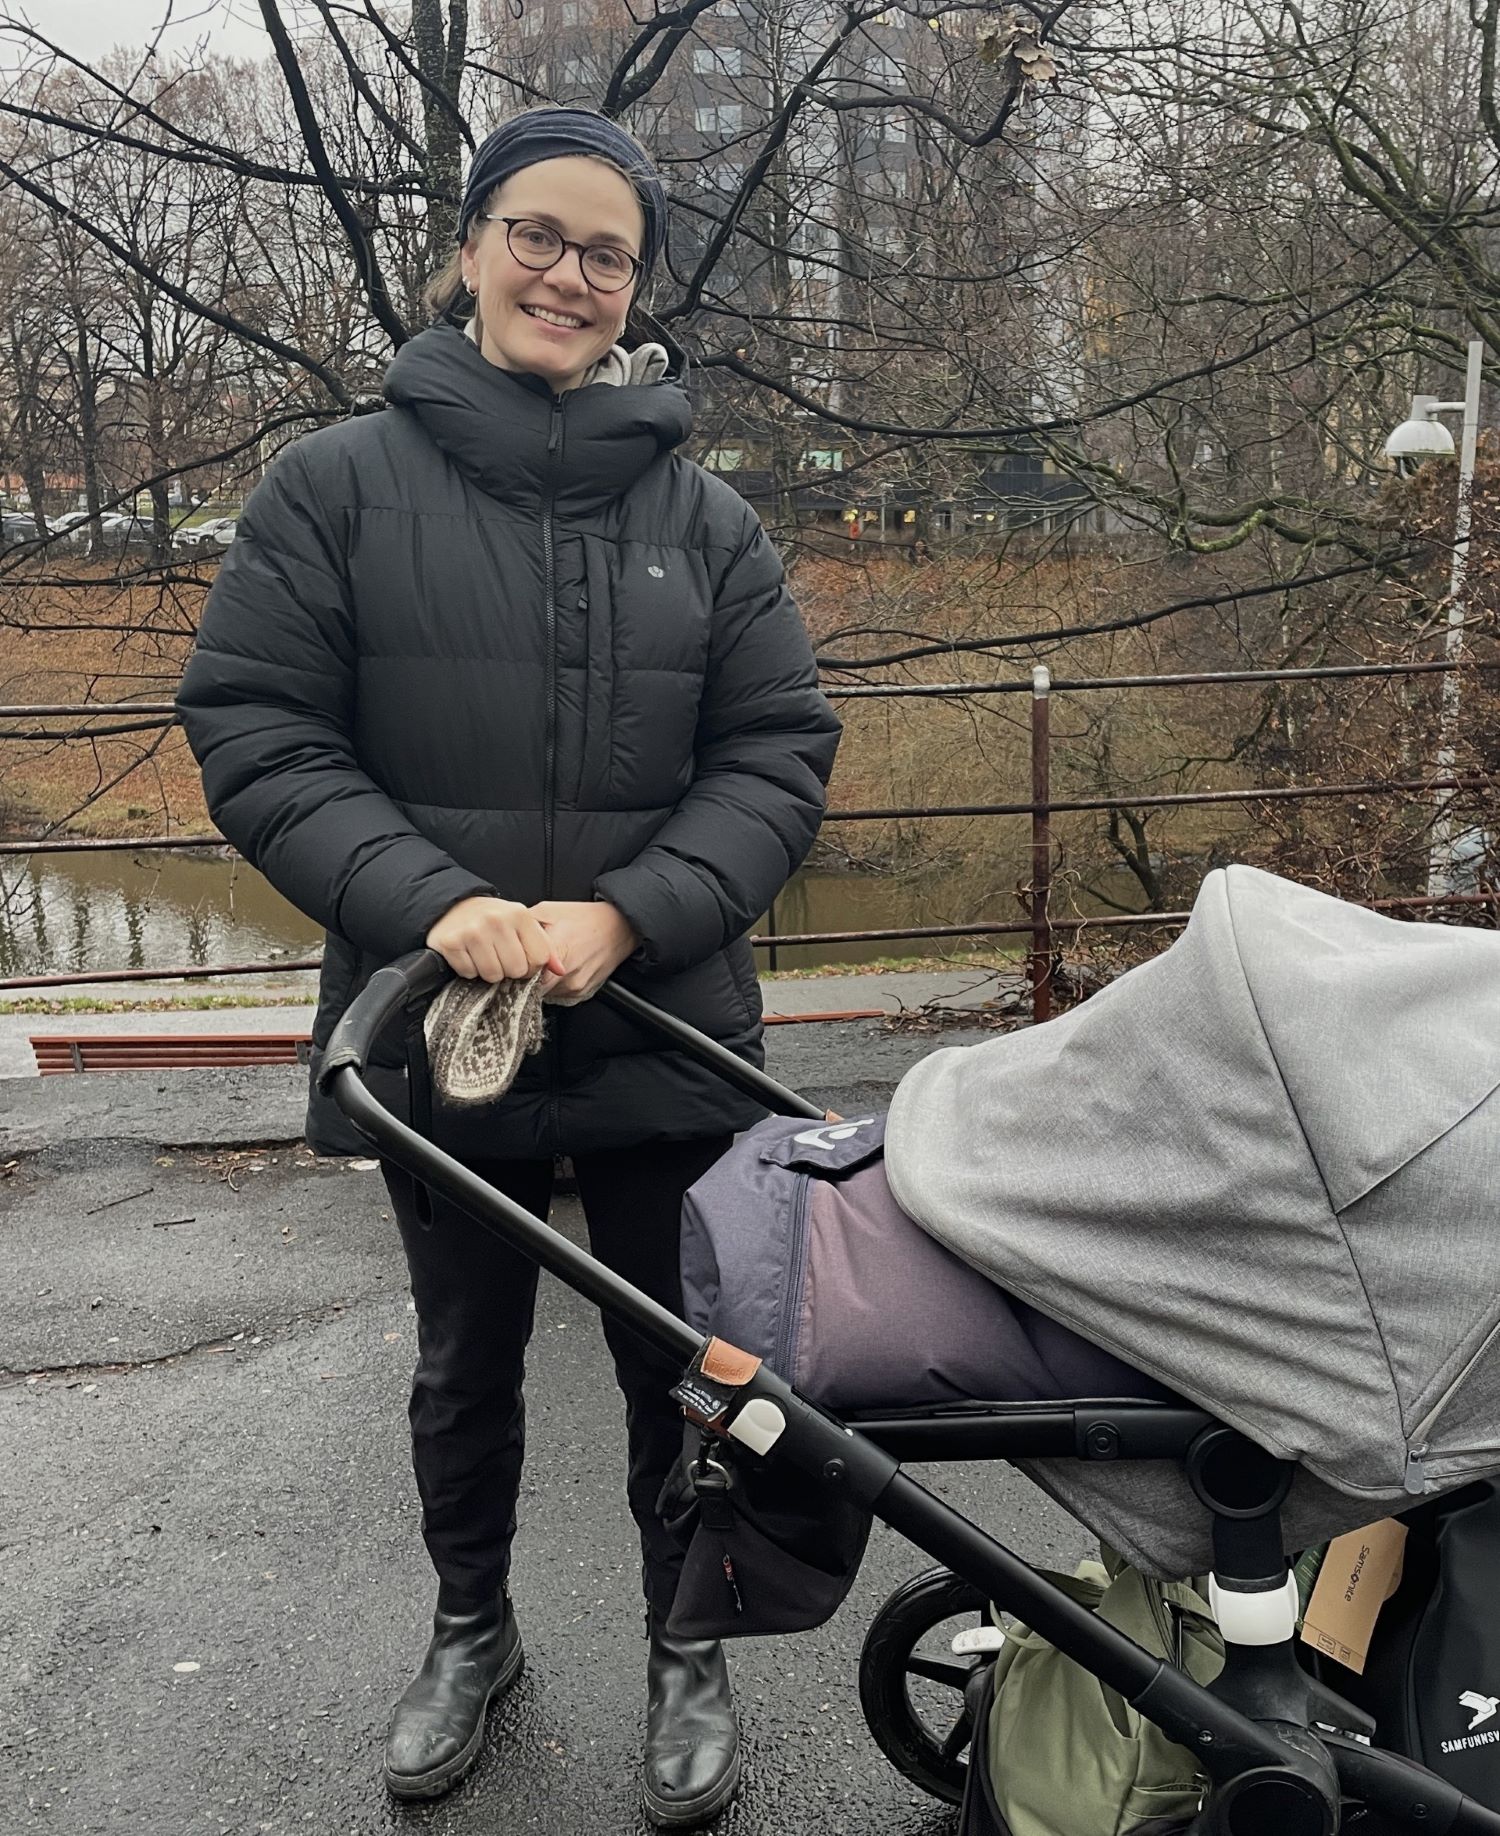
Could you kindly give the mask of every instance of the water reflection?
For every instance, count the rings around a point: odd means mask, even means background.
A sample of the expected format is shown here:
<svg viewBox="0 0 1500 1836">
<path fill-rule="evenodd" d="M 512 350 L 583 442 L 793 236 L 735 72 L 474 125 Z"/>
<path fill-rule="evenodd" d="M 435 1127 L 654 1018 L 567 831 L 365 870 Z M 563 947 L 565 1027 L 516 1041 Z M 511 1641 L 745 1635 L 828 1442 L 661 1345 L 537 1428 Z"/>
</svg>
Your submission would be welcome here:
<svg viewBox="0 0 1500 1836">
<path fill-rule="evenodd" d="M 237 861 L 184 855 L 81 854 L 10 858 L 0 863 L 0 975 L 29 975 L 93 969 L 246 962 L 305 953 L 319 942 L 322 934 L 252 870 Z"/>
<path fill-rule="evenodd" d="M 102 853 L 0 860 L 0 975 L 28 975 L 92 969 L 248 962 L 308 954 L 321 942 L 321 932 L 244 863 L 210 856 Z M 813 933 L 1021 919 L 1023 913 L 1015 895 L 1028 865 L 1020 849 L 903 877 L 808 871 L 798 874 L 775 904 L 774 927 L 780 933 Z M 778 947 L 777 967 L 795 968 L 964 949 L 962 939 Z M 989 939 L 985 948 L 1020 948 L 1022 939 Z M 768 952 L 758 950 L 761 967 L 771 967 Z M 756 930 L 772 928 L 764 918 Z"/>
<path fill-rule="evenodd" d="M 797 874 L 755 930 L 764 934 L 824 933 L 1021 920 L 1023 912 L 1014 895 L 1024 865 L 1020 858 L 991 855 L 957 866 L 898 876 L 808 871 Z M 807 968 L 829 963 L 864 963 L 884 958 L 961 952 L 974 946 L 962 939 L 882 940 L 756 950 L 760 967 Z M 1020 948 L 1021 939 L 999 938 L 984 940 L 986 949 Z"/>
</svg>

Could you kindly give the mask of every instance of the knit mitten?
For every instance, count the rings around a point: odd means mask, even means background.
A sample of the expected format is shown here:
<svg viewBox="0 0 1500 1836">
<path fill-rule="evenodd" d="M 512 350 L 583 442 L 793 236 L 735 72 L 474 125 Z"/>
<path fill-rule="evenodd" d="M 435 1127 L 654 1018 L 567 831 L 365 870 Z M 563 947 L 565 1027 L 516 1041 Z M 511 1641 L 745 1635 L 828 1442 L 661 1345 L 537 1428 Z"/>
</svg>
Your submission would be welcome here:
<svg viewBox="0 0 1500 1836">
<path fill-rule="evenodd" d="M 525 979 L 508 979 L 492 984 L 477 979 L 459 978 L 447 984 L 425 1013 L 424 1030 L 433 1085 L 441 1101 L 458 1107 L 496 1103 L 512 1085 L 523 1057 L 539 1050 L 543 1042 L 542 970 Z"/>
</svg>

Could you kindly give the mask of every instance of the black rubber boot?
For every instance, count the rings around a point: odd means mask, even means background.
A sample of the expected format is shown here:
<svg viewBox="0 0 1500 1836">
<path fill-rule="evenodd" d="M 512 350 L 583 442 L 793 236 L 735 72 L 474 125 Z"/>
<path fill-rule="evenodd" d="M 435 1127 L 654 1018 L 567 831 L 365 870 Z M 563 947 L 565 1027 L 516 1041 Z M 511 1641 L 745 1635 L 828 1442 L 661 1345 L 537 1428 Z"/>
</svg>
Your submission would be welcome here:
<svg viewBox="0 0 1500 1836">
<path fill-rule="evenodd" d="M 695 1828 L 713 1818 L 733 1798 L 740 1776 L 739 1738 L 723 1647 L 717 1640 L 676 1638 L 653 1612 L 649 1617 L 648 1697 L 643 1799 L 647 1818 L 660 1829 Z"/>
<path fill-rule="evenodd" d="M 472 1766 L 480 1750 L 488 1705 L 519 1676 L 524 1661 L 520 1635 L 508 1596 L 503 1592 L 487 1605 L 462 1611 L 446 1610 L 440 1593 L 432 1639 L 419 1672 L 396 1705 L 385 1751 L 384 1778 L 389 1793 L 401 1800 L 435 1798 L 450 1789 Z"/>
</svg>

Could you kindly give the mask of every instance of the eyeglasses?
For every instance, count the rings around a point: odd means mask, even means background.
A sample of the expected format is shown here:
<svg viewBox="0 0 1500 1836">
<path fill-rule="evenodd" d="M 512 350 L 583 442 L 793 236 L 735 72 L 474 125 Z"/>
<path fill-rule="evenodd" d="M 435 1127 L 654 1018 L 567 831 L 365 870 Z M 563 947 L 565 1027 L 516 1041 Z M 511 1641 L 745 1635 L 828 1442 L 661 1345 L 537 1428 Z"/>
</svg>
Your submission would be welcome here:
<svg viewBox="0 0 1500 1836">
<path fill-rule="evenodd" d="M 602 242 L 585 245 L 565 238 L 551 226 L 533 219 L 504 217 L 481 211 L 483 220 L 499 222 L 506 226 L 508 248 L 517 261 L 529 269 L 543 273 L 555 266 L 570 248 L 577 253 L 583 278 L 592 289 L 605 293 L 618 292 L 631 284 L 644 267 L 639 260 L 618 246 Z"/>
</svg>

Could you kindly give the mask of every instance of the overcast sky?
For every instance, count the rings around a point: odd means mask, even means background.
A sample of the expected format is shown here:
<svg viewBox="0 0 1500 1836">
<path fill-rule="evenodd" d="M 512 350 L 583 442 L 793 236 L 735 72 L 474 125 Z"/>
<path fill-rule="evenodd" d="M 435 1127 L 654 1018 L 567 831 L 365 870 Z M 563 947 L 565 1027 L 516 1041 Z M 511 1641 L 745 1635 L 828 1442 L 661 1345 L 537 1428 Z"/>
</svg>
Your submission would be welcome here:
<svg viewBox="0 0 1500 1836">
<path fill-rule="evenodd" d="M 165 49 L 186 50 L 206 36 L 214 50 L 234 56 L 263 56 L 269 48 L 254 0 L 0 0 L 0 20 L 25 19 L 74 56 L 91 57 L 116 45 L 142 49 L 169 15 L 171 21 L 160 42 Z"/>
</svg>

